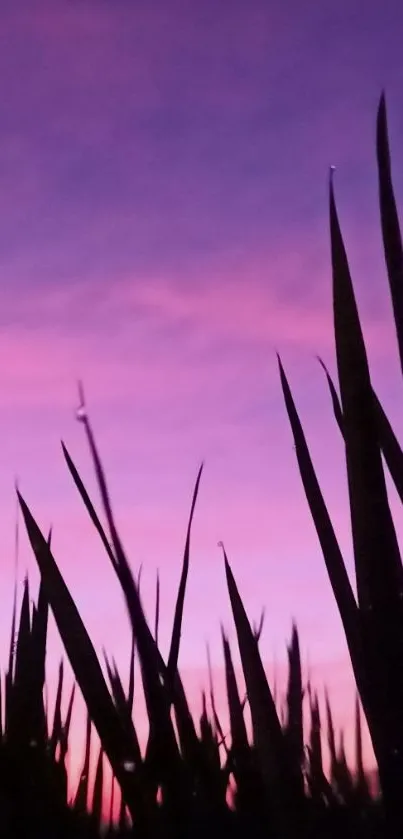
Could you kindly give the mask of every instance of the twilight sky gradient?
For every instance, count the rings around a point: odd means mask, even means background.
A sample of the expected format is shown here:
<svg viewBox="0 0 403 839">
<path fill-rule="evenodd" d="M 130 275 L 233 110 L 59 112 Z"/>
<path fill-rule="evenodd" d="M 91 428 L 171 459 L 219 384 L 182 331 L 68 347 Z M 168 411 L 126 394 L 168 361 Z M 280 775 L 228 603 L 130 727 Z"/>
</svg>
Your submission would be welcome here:
<svg viewBox="0 0 403 839">
<path fill-rule="evenodd" d="M 218 540 L 224 539 L 250 618 L 257 619 L 264 604 L 268 613 L 262 645 L 267 661 L 282 661 L 293 615 L 299 623 L 304 657 L 319 688 L 328 683 L 339 722 L 348 726 L 353 697 L 343 635 L 299 478 L 277 372 L 275 349 L 282 353 L 326 497 L 348 562 L 351 551 L 343 457 L 316 354 L 320 353 L 334 370 L 326 187 L 328 166 L 335 163 L 337 198 L 371 358 L 374 381 L 399 433 L 401 392 L 379 232 L 374 140 L 376 109 L 381 87 L 386 87 L 396 192 L 403 201 L 403 66 L 401 53 L 402 3 L 352 0 L 238 2 L 167 0 L 3 0 L 0 16 L 0 418 L 3 462 L 0 475 L 1 550 L 0 583 L 6 604 L 12 589 L 15 504 L 13 481 L 17 475 L 23 493 L 44 529 L 53 523 L 55 554 L 93 638 L 125 664 L 129 643 L 126 618 L 112 573 L 87 520 L 61 456 L 61 436 L 92 487 L 94 483 L 81 427 L 74 420 L 77 377 L 82 377 L 124 540 L 135 569 L 143 561 L 143 597 L 152 614 L 156 567 L 161 572 L 163 640 L 170 628 L 192 486 L 202 457 L 206 462 L 196 517 L 181 659 L 186 682 L 196 698 L 204 680 L 205 642 L 209 641 L 220 681 L 219 619 L 232 631 Z M 36 568 L 23 536 L 19 572 L 37 581 Z M 0 651 L 8 640 L 11 604 L 0 612 Z M 50 650 L 49 675 L 56 671 L 57 639 Z"/>
</svg>

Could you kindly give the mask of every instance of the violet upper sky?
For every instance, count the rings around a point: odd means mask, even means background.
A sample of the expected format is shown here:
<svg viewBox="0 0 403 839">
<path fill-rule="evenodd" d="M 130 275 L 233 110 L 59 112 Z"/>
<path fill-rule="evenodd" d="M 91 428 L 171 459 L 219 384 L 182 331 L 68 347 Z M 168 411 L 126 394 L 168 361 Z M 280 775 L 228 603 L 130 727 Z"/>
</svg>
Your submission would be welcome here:
<svg viewBox="0 0 403 839">
<path fill-rule="evenodd" d="M 348 0 L 239 2 L 152 0 L 3 0 L 0 11 L 0 386 L 2 554 L 1 581 L 11 591 L 15 477 L 43 527 L 53 523 L 56 556 L 96 640 L 126 649 L 126 623 L 111 572 L 81 508 L 61 457 L 59 438 L 63 436 L 91 485 L 91 472 L 80 429 L 74 422 L 76 378 L 83 378 L 125 541 L 135 566 L 144 561 L 145 602 L 151 597 L 156 566 L 161 568 L 164 627 L 169 629 L 192 485 L 201 458 L 207 459 L 194 534 L 193 560 L 183 639 L 183 663 L 203 664 L 205 638 L 217 643 L 219 618 L 231 626 L 217 541 L 223 538 L 250 615 L 257 618 L 264 602 L 267 606 L 266 651 L 279 654 L 293 614 L 300 622 L 305 657 L 320 663 L 342 660 L 345 652 L 341 630 L 300 483 L 280 390 L 274 350 L 282 353 L 331 511 L 349 562 L 349 525 L 342 453 L 316 353 L 333 362 L 326 188 L 329 164 L 337 165 L 336 192 L 376 382 L 392 416 L 401 397 L 379 232 L 374 138 L 376 110 L 381 89 L 386 88 L 397 195 L 403 197 L 403 65 L 401 49 L 403 6 L 393 0 L 382 3 Z M 34 565 L 24 542 L 22 571 Z M 10 620 L 0 615 L 0 637 L 4 638 Z"/>
</svg>

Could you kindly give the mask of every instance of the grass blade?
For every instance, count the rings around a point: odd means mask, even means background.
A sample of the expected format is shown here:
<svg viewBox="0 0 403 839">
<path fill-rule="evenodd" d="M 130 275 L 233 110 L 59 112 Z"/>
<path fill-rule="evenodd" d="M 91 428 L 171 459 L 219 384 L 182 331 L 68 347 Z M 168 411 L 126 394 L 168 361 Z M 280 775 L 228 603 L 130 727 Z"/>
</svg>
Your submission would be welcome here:
<svg viewBox="0 0 403 839">
<path fill-rule="evenodd" d="M 103 527 L 92 503 L 88 493 L 76 467 L 63 441 L 61 442 L 63 452 L 67 465 L 86 508 L 90 518 L 101 539 L 104 547 L 114 567 L 117 562 Z"/>
<path fill-rule="evenodd" d="M 134 697 L 134 679 L 135 657 L 135 635 L 133 630 L 132 633 L 131 649 L 130 660 L 129 676 L 128 693 L 128 697 L 127 702 L 130 715 L 132 715 L 133 711 Z"/>
<path fill-rule="evenodd" d="M 346 457 L 358 598 L 359 603 L 364 609 L 377 606 L 388 609 L 390 616 L 402 611 L 397 597 L 397 592 L 403 591 L 403 570 L 394 526 L 388 502 L 375 417 L 373 394 L 364 342 L 345 249 L 339 224 L 334 197 L 332 181 L 330 187 L 330 222 L 333 280 L 333 304 L 337 362 L 343 418 Z"/>
<path fill-rule="evenodd" d="M 175 672 L 177 668 L 180 642 L 185 593 L 189 567 L 190 547 L 191 530 L 203 467 L 203 464 L 201 464 L 197 477 L 192 499 L 191 509 L 189 519 L 184 554 L 180 583 L 176 603 L 172 635 L 167 667 L 169 681 L 173 682 Z"/>
<path fill-rule="evenodd" d="M 391 174 L 391 166 L 388 135 L 386 104 L 384 93 L 382 94 L 379 105 L 377 120 L 377 151 L 380 209 L 385 258 L 389 282 L 397 336 L 401 367 L 403 372 L 403 251 L 400 227 Z"/>
<path fill-rule="evenodd" d="M 61 752 L 60 757 L 62 762 L 65 762 L 66 757 L 68 750 L 69 735 L 70 731 L 75 692 L 76 683 L 74 681 L 70 695 L 66 716 L 62 731 L 61 748 Z"/>
<path fill-rule="evenodd" d="M 59 667 L 58 682 L 56 696 L 53 725 L 50 746 L 50 750 L 52 759 L 55 759 L 56 752 L 58 744 L 62 741 L 62 722 L 61 707 L 63 687 L 64 670 L 63 665 L 63 660 L 61 660 Z"/>
<path fill-rule="evenodd" d="M 48 545 L 21 495 L 18 495 L 30 542 L 39 567 L 47 598 L 51 606 L 60 635 L 75 676 L 81 690 L 89 712 L 122 791 L 129 806 L 135 808 L 133 782 L 124 769 L 124 764 L 127 757 L 125 740 L 121 725 L 106 685 L 94 648 Z"/>
<path fill-rule="evenodd" d="M 298 822 L 302 817 L 299 807 L 300 798 L 290 766 L 283 734 L 267 679 L 260 656 L 258 645 L 247 617 L 223 545 L 225 568 L 228 590 L 237 634 L 240 653 L 248 695 L 253 727 L 254 742 L 259 758 L 263 779 L 271 804 L 273 817 L 280 836 L 293 835 Z"/>
<path fill-rule="evenodd" d="M 103 751 L 101 746 L 99 752 L 94 783 L 91 812 L 97 832 L 100 833 L 102 825 L 103 788 Z"/>
<path fill-rule="evenodd" d="M 230 645 L 222 627 L 222 638 L 224 654 L 227 696 L 231 733 L 231 748 L 234 764 L 234 772 L 237 782 L 240 783 L 240 778 L 248 766 L 249 746 L 245 721 L 233 664 Z"/>
<path fill-rule="evenodd" d="M 291 643 L 287 648 L 289 667 L 289 675 L 286 701 L 287 703 L 287 716 L 286 729 L 287 741 L 291 757 L 291 764 L 294 770 L 296 778 L 296 782 L 300 787 L 301 797 L 303 794 L 303 773 L 304 751 L 303 724 L 303 695 L 300 651 L 298 634 L 296 625 L 293 623 L 292 632 Z"/>
<path fill-rule="evenodd" d="M 281 360 L 278 357 L 281 383 L 286 407 L 294 439 L 298 463 L 303 485 L 317 533 L 328 573 L 338 608 L 341 616 L 352 661 L 356 661 L 356 649 L 359 632 L 359 618 L 357 606 L 339 546 L 314 469 L 305 437 Z"/>
<path fill-rule="evenodd" d="M 124 595 L 138 650 L 150 727 L 150 732 L 145 762 L 147 767 L 155 773 L 155 783 L 162 786 L 166 792 L 168 805 L 178 814 L 185 807 L 188 792 L 183 773 L 183 768 L 170 714 L 170 701 L 167 690 L 162 686 L 160 678 L 160 665 L 157 653 L 157 648 L 143 611 L 138 591 L 119 536 L 115 523 L 104 471 L 84 404 L 84 398 L 81 390 L 80 420 L 84 427 L 92 458 L 114 552 L 112 563 Z"/>
<path fill-rule="evenodd" d="M 159 618 L 160 616 L 160 586 L 159 573 L 157 569 L 156 588 L 156 597 L 155 620 L 155 626 L 154 633 L 155 641 L 158 647 Z"/>
<path fill-rule="evenodd" d="M 89 771 L 90 767 L 91 739 L 92 730 L 91 717 L 87 713 L 85 751 L 84 762 L 80 777 L 74 804 L 75 809 L 79 811 L 83 815 L 87 813 L 89 794 Z"/>
</svg>

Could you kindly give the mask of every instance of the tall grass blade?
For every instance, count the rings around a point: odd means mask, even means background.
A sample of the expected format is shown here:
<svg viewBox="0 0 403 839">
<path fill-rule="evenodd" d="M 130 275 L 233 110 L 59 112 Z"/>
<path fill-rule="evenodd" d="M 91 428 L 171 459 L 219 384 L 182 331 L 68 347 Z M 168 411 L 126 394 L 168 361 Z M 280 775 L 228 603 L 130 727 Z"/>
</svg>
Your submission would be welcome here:
<svg viewBox="0 0 403 839">
<path fill-rule="evenodd" d="M 252 721 L 254 742 L 259 759 L 263 780 L 269 797 L 275 824 L 280 836 L 293 835 L 298 821 L 302 819 L 300 808 L 301 803 L 287 752 L 285 741 L 270 689 L 260 656 L 258 646 L 244 608 L 223 546 L 225 569 L 228 589 L 237 635 L 242 665 L 247 689 Z"/>
<path fill-rule="evenodd" d="M 287 711 L 286 732 L 288 745 L 291 757 L 291 764 L 294 770 L 296 778 L 296 782 L 300 787 L 300 794 L 303 795 L 303 789 L 304 783 L 303 774 L 304 752 L 303 715 L 303 695 L 301 661 L 299 641 L 297 628 L 294 622 L 292 629 L 292 635 L 290 644 L 287 648 L 289 668 L 289 673 L 287 693 Z"/>
<path fill-rule="evenodd" d="M 347 258 L 336 209 L 332 181 L 330 187 L 330 222 L 333 278 L 333 303 L 337 364 L 342 408 L 347 469 L 358 598 L 360 605 L 366 608 L 379 606 L 400 613 L 401 609 L 396 597 L 396 591 L 403 591 L 403 570 L 394 526 L 388 502 L 376 424 L 372 390 L 366 353 Z M 379 561 L 379 556 L 383 557 L 382 566 Z"/>
<path fill-rule="evenodd" d="M 360 794 L 366 796 L 368 795 L 368 790 L 366 777 L 364 767 L 362 736 L 361 720 L 359 696 L 356 694 L 355 705 L 355 760 L 356 782 L 357 788 Z"/>
<path fill-rule="evenodd" d="M 112 832 L 114 823 L 114 810 L 115 788 L 115 780 L 112 775 L 111 784 L 110 804 L 109 817 L 109 831 Z"/>
<path fill-rule="evenodd" d="M 309 763 L 308 782 L 310 793 L 313 799 L 321 800 L 326 791 L 326 781 L 323 766 L 323 762 L 321 732 L 321 721 L 319 705 L 317 694 L 313 694 L 309 684 L 308 691 L 310 714 L 310 731 L 309 754 Z"/>
<path fill-rule="evenodd" d="M 216 733 L 218 733 L 219 738 L 225 749 L 226 749 L 225 737 L 223 731 L 218 715 L 216 706 L 215 697 L 213 677 L 209 645 L 207 643 L 207 670 L 208 674 L 209 690 L 210 704 L 213 715 L 213 719 Z"/>
<path fill-rule="evenodd" d="M 130 715 L 132 715 L 133 711 L 134 699 L 134 684 L 135 662 L 135 634 L 133 630 L 132 631 L 131 651 L 130 656 L 129 681 L 128 688 L 128 697 L 127 702 Z"/>
<path fill-rule="evenodd" d="M 157 569 L 156 588 L 156 596 L 155 619 L 155 623 L 154 634 L 156 645 L 158 646 L 159 623 L 160 611 L 160 586 L 159 573 Z"/>
<path fill-rule="evenodd" d="M 45 681 L 45 670 L 46 650 L 49 607 L 43 584 L 41 581 L 40 586 L 37 606 L 33 620 L 32 629 L 32 643 L 36 665 L 35 667 L 38 690 L 42 691 Z"/>
<path fill-rule="evenodd" d="M 65 720 L 62 731 L 61 746 L 61 761 L 64 762 L 68 751 L 68 746 L 70 729 L 74 702 L 75 694 L 76 683 L 74 682 L 71 689 L 67 711 Z"/>
<path fill-rule="evenodd" d="M 59 666 L 58 681 L 55 705 L 53 724 L 50 746 L 50 752 L 53 760 L 55 757 L 57 748 L 62 739 L 62 717 L 61 710 L 63 686 L 64 672 L 63 661 L 62 659 Z"/>
<path fill-rule="evenodd" d="M 104 787 L 103 780 L 103 751 L 101 746 L 99 752 L 96 769 L 93 792 L 91 813 L 98 833 L 100 832 L 102 825 L 103 792 Z"/>
<path fill-rule="evenodd" d="M 227 697 L 230 722 L 231 736 L 231 752 L 233 760 L 234 773 L 238 786 L 241 782 L 242 777 L 249 766 L 249 746 L 245 721 L 233 664 L 230 645 L 222 627 L 222 639 L 224 655 Z"/>
<path fill-rule="evenodd" d="M 325 701 L 327 724 L 327 738 L 330 761 L 330 774 L 332 783 L 337 782 L 337 756 L 335 734 L 333 720 L 329 698 L 327 691 L 325 691 Z"/>
<path fill-rule="evenodd" d="M 191 509 L 189 519 L 186 538 L 181 577 L 179 587 L 176 604 L 172 634 L 167 666 L 168 674 L 168 680 L 172 683 L 177 668 L 180 642 L 184 603 L 189 566 L 191 530 L 198 493 L 200 481 L 203 469 L 203 464 L 201 464 L 197 477 L 192 499 Z"/>
<path fill-rule="evenodd" d="M 115 523 L 104 472 L 81 392 L 81 402 L 80 419 L 84 427 L 92 458 L 113 548 L 115 561 L 112 562 L 124 595 L 138 649 L 150 727 L 150 732 L 145 762 L 148 769 L 154 773 L 156 787 L 160 784 L 166 793 L 168 806 L 178 813 L 185 805 L 188 792 L 170 713 L 170 701 L 160 681 L 160 666 L 155 642 L 146 620 L 139 597 L 138 588 L 135 583 Z"/>
<path fill-rule="evenodd" d="M 133 795 L 133 782 L 124 769 L 124 764 L 127 757 L 125 741 L 123 731 L 105 682 L 94 648 L 78 612 L 46 541 L 38 527 L 23 498 L 19 493 L 20 504 L 29 538 L 43 581 L 47 598 L 51 606 L 57 626 L 76 679 L 80 687 L 90 715 L 96 728 L 105 752 L 109 760 L 129 806 L 134 806 Z"/>
<path fill-rule="evenodd" d="M 11 700 L 9 708 L 10 716 L 10 726 L 9 733 L 14 743 L 16 748 L 22 748 L 30 742 L 33 726 L 33 708 L 31 703 L 32 689 L 31 638 L 31 625 L 29 588 L 28 579 L 25 578 L 18 633 L 15 655 L 15 668 L 13 685 L 10 686 Z"/>
<path fill-rule="evenodd" d="M 87 812 L 89 796 L 89 774 L 90 766 L 91 744 L 91 738 L 92 730 L 91 717 L 87 713 L 86 732 L 85 753 L 83 767 L 81 773 L 75 799 L 74 806 L 81 814 L 86 814 Z"/>
<path fill-rule="evenodd" d="M 385 257 L 395 321 L 401 367 L 403 372 L 403 253 L 402 240 L 396 203 L 392 181 L 385 95 L 382 94 L 379 105 L 377 120 L 377 153 L 379 188 L 380 213 Z"/>
<path fill-rule="evenodd" d="M 114 567 L 117 562 L 103 527 L 93 505 L 88 493 L 76 467 L 65 445 L 62 440 L 62 448 L 65 459 L 71 475 L 83 501 L 92 522 L 101 539 L 103 545 Z"/>
<path fill-rule="evenodd" d="M 403 770 L 403 720 L 401 712 L 403 704 L 403 569 L 394 524 L 389 506 L 379 444 L 373 395 L 364 343 L 345 250 L 338 219 L 331 182 L 330 187 L 330 220 L 333 278 L 333 302 L 337 360 L 343 418 L 352 529 L 358 597 L 365 640 L 364 654 L 367 658 L 365 667 L 366 685 L 359 687 L 378 762 L 388 816 L 403 831 L 403 811 L 399 789 Z"/>
<path fill-rule="evenodd" d="M 278 359 L 281 383 L 286 407 L 293 435 L 298 463 L 303 485 L 322 550 L 323 555 L 335 598 L 341 616 L 352 661 L 356 663 L 356 650 L 359 634 L 359 616 L 356 602 L 333 527 L 315 472 L 300 420 L 295 405 L 284 369 L 280 359 Z"/>
<path fill-rule="evenodd" d="M 129 752 L 135 767 L 141 766 L 142 760 L 140 746 L 128 703 L 124 691 L 122 684 L 115 662 L 113 662 L 113 670 L 106 656 L 105 659 L 109 680 L 111 684 L 114 701 L 119 714 L 127 742 Z"/>
</svg>

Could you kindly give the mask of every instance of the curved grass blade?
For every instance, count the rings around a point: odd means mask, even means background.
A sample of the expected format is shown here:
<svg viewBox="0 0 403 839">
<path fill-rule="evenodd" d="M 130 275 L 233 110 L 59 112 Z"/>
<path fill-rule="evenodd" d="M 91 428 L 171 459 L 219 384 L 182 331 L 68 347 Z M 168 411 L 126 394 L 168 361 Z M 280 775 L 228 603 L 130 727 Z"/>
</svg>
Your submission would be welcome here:
<svg viewBox="0 0 403 839">
<path fill-rule="evenodd" d="M 133 628 L 133 638 L 138 640 L 139 624 L 141 627 L 141 634 L 145 636 L 147 648 L 151 648 L 149 642 L 153 640 L 144 616 L 141 605 L 139 595 L 141 572 L 141 566 L 138 575 L 137 585 L 134 581 L 121 544 L 114 521 L 112 510 L 103 469 L 88 418 L 86 416 L 80 419 L 84 425 L 94 464 L 102 501 L 110 530 L 115 553 L 113 551 L 76 467 L 64 444 L 62 445 L 67 464 L 91 518 L 101 538 L 113 567 L 117 574 L 128 604 L 129 612 Z M 148 654 L 148 661 L 152 662 L 155 656 Z M 142 655 L 141 660 L 142 665 L 146 661 L 147 656 Z M 155 652 L 155 645 L 152 646 Z"/>
<path fill-rule="evenodd" d="M 92 520 L 98 532 L 113 566 L 117 574 L 119 571 L 119 565 L 104 530 L 79 473 L 72 459 L 63 443 L 61 443 L 67 464 L 81 496 Z M 92 454 L 102 498 L 108 521 L 112 514 L 105 478 L 99 456 L 95 445 L 95 441 L 87 417 L 84 421 L 81 417 L 86 429 L 87 437 L 89 432 L 90 450 Z M 166 667 L 157 646 L 154 643 L 154 648 L 155 654 L 158 659 L 159 669 L 161 675 L 166 675 Z M 120 559 L 122 559 L 123 550 L 114 525 L 113 529 L 115 533 L 118 545 Z M 139 597 L 140 591 L 140 584 L 142 569 L 142 565 L 140 565 L 136 586 Z M 134 629 L 132 635 L 133 651 L 134 649 L 136 635 Z M 134 693 L 134 659 L 132 656 L 133 668 L 133 686 L 132 690 Z M 123 567 L 127 562 L 126 558 L 123 556 Z"/>
<path fill-rule="evenodd" d="M 357 665 L 356 646 L 358 642 L 359 630 L 359 616 L 357 606 L 347 573 L 344 562 L 330 518 L 315 472 L 303 430 L 280 358 L 278 356 L 281 383 L 286 407 L 294 439 L 298 463 L 304 488 L 321 547 L 329 577 L 345 631 L 351 659 Z"/>
<path fill-rule="evenodd" d="M 141 803 L 138 799 L 134 802 L 133 780 L 128 777 L 124 769 L 124 763 L 127 757 L 125 739 L 121 724 L 106 685 L 94 648 L 48 545 L 21 495 L 17 493 L 31 545 L 38 564 L 47 597 L 52 609 L 59 632 L 76 679 L 80 687 L 90 715 L 96 728 L 105 752 L 109 760 L 129 807 L 134 809 L 137 803 L 137 815 L 141 815 Z"/>
<path fill-rule="evenodd" d="M 259 642 L 261 637 L 264 625 L 265 615 L 265 608 L 263 607 L 261 614 L 261 616 L 259 622 L 255 627 L 254 625 L 254 634 L 257 641 L 258 642 Z"/>
<path fill-rule="evenodd" d="M 375 416 L 373 394 L 364 342 L 345 249 L 336 209 L 332 181 L 330 181 L 330 225 L 332 260 L 334 325 L 338 374 L 342 407 L 352 530 L 356 573 L 358 600 L 361 607 L 387 609 L 391 618 L 393 613 L 400 624 L 401 606 L 396 594 L 403 589 L 403 571 L 397 539 L 388 501 Z"/>
<path fill-rule="evenodd" d="M 335 419 L 344 439 L 344 426 L 342 409 L 339 397 L 336 388 L 328 370 L 323 361 L 319 356 L 318 360 L 326 376 L 332 402 Z"/>
<path fill-rule="evenodd" d="M 88 493 L 76 467 L 63 441 L 61 443 L 63 452 L 67 465 L 86 508 L 89 514 L 90 518 L 98 533 L 105 549 L 114 567 L 116 563 L 116 559 L 110 545 L 104 529 L 95 510 Z"/>
<path fill-rule="evenodd" d="M 198 493 L 200 481 L 203 469 L 203 464 L 201 464 L 197 477 L 192 499 L 191 509 L 189 519 L 184 554 L 182 570 L 175 611 L 172 635 L 167 667 L 168 673 L 168 680 L 172 683 L 177 668 L 180 642 L 185 593 L 189 567 L 190 547 L 191 530 Z"/>
<path fill-rule="evenodd" d="M 401 367 L 403 373 L 403 253 L 402 240 L 396 203 L 392 182 L 385 95 L 382 94 L 379 105 L 377 120 L 377 153 L 379 188 L 380 213 L 385 257 L 389 282 L 398 343 Z"/>
<path fill-rule="evenodd" d="M 82 385 L 80 382 L 79 387 L 80 405 L 77 414 L 79 421 L 83 424 L 90 450 L 91 455 L 94 465 L 96 476 L 107 521 L 115 554 L 111 560 L 115 568 L 123 564 L 127 563 L 115 523 L 103 468 L 87 413 Z"/>
</svg>

